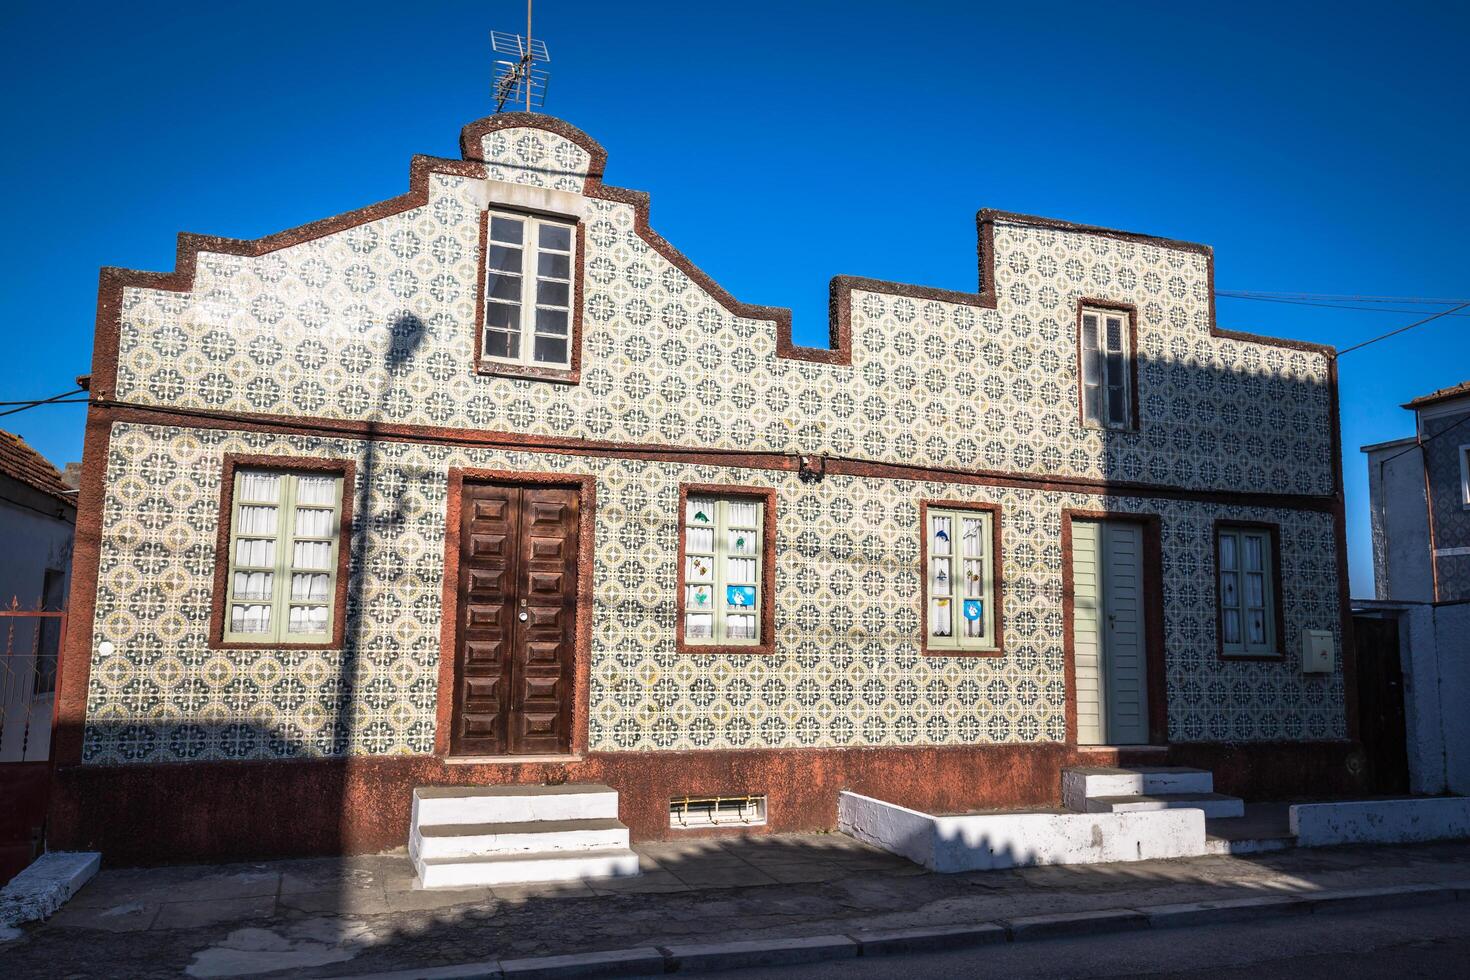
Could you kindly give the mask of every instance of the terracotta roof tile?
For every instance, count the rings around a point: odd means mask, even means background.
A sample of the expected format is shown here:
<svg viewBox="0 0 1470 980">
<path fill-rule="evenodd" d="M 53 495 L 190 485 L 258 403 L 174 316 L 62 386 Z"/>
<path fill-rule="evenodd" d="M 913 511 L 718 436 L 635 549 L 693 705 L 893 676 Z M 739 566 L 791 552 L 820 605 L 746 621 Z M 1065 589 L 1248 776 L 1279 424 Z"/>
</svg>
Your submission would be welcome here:
<svg viewBox="0 0 1470 980">
<path fill-rule="evenodd" d="M 1470 379 L 1452 386 L 1447 387 L 1416 398 L 1401 406 L 1408 409 L 1416 409 L 1431 404 L 1470 394 Z"/>
<path fill-rule="evenodd" d="M 61 472 L 21 438 L 4 430 L 0 430 L 0 473 L 74 506 L 77 499 L 63 481 Z"/>
</svg>

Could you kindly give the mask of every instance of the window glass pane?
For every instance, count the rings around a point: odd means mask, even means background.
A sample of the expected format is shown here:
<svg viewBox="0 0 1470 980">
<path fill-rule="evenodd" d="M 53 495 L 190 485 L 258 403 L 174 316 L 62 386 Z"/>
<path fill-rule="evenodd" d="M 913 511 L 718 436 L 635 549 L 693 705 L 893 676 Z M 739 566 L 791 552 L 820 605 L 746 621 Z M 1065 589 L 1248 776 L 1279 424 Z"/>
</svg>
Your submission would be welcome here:
<svg viewBox="0 0 1470 980">
<path fill-rule="evenodd" d="M 1244 568 L 1249 571 L 1262 571 L 1262 538 L 1256 534 L 1243 535 L 1243 546 L 1245 563 Z"/>
<path fill-rule="evenodd" d="M 1088 314 L 1083 316 L 1082 339 L 1082 348 L 1084 352 L 1098 351 L 1098 321 L 1096 315 Z"/>
<path fill-rule="evenodd" d="M 571 248 L 571 234 L 572 230 L 569 226 L 550 224 L 542 224 L 540 228 L 539 243 L 542 248 L 555 249 L 569 252 Z"/>
<path fill-rule="evenodd" d="M 1109 353 L 1121 353 L 1123 349 L 1122 328 L 1122 320 L 1114 317 L 1107 317 L 1107 349 Z"/>
<path fill-rule="evenodd" d="M 755 605 L 755 587 L 747 585 L 727 585 L 725 591 L 725 604 L 727 609 L 753 609 Z"/>
<path fill-rule="evenodd" d="M 237 540 L 236 555 L 236 564 L 251 567 L 273 567 L 275 563 L 275 547 L 276 543 L 274 539 L 242 539 Z"/>
<path fill-rule="evenodd" d="M 1096 422 L 1101 422 L 1103 417 L 1101 408 L 1102 402 L 1102 387 L 1097 384 L 1089 384 L 1084 387 L 1084 416 L 1087 421 Z"/>
<path fill-rule="evenodd" d="M 492 299 L 496 299 L 519 302 L 521 295 L 521 278 L 516 276 L 492 273 L 489 278 L 488 296 Z"/>
<path fill-rule="evenodd" d="M 714 562 L 711 556 L 692 554 L 686 557 L 685 577 L 687 582 L 696 583 L 706 583 L 713 582 Z"/>
<path fill-rule="evenodd" d="M 567 340 L 563 338 L 538 337 L 534 341 L 534 360 L 541 363 L 563 364 L 567 363 Z"/>
<path fill-rule="evenodd" d="M 569 306 L 570 288 L 569 283 L 544 280 L 538 280 L 537 303 L 543 305 L 565 307 Z"/>
<path fill-rule="evenodd" d="M 269 605 L 258 604 L 256 605 L 232 605 L 231 610 L 231 632 L 238 633 L 265 633 L 271 630 L 271 609 Z"/>
<path fill-rule="evenodd" d="M 686 533 L 686 545 L 688 551 L 708 554 L 712 554 L 714 550 L 714 529 L 694 527 L 688 529 Z"/>
<path fill-rule="evenodd" d="M 332 537 L 334 511 L 325 509 L 306 509 L 298 508 L 296 512 L 296 520 L 294 534 L 300 537 Z"/>
<path fill-rule="evenodd" d="M 708 613 L 691 613 L 686 615 L 685 634 L 686 640 L 696 639 L 705 640 L 712 638 L 714 617 Z"/>
<path fill-rule="evenodd" d="M 727 581 L 734 583 L 755 583 L 756 561 L 752 558 L 729 558 L 727 568 Z"/>
<path fill-rule="evenodd" d="M 953 534 L 952 522 L 948 516 L 940 515 L 931 515 L 931 529 L 930 554 L 937 556 L 950 554 Z"/>
<path fill-rule="evenodd" d="M 756 617 L 752 615 L 729 615 L 726 621 L 726 638 L 733 640 L 755 640 L 755 631 Z"/>
<path fill-rule="evenodd" d="M 713 608 L 713 587 L 707 584 L 686 585 L 686 609 L 691 610 L 709 610 Z"/>
<path fill-rule="evenodd" d="M 1109 384 L 1108 390 L 1109 423 L 1116 426 L 1127 426 L 1127 401 L 1125 395 L 1125 389 L 1121 383 Z"/>
<path fill-rule="evenodd" d="M 1263 608 L 1265 603 L 1264 584 L 1264 575 L 1259 573 L 1248 573 L 1246 577 L 1247 594 L 1246 601 L 1249 606 Z"/>
<path fill-rule="evenodd" d="M 517 357 L 519 352 L 518 334 L 492 330 L 487 332 L 484 354 L 490 357 Z"/>
<path fill-rule="evenodd" d="M 239 472 L 240 501 L 259 501 L 274 502 L 278 500 L 280 495 L 280 475 L 251 471 L 243 471 Z"/>
<path fill-rule="evenodd" d="M 538 254 L 538 275 L 546 277 L 565 279 L 570 279 L 570 255 L 543 252 Z"/>
<path fill-rule="evenodd" d="M 273 593 L 274 583 L 273 574 L 269 572 L 258 571 L 252 572 L 238 571 L 234 573 L 233 591 L 235 599 L 270 599 Z"/>
<path fill-rule="evenodd" d="M 1249 612 L 1247 617 L 1248 627 L 1248 642 L 1254 645 L 1263 645 L 1266 641 L 1265 622 L 1264 611 L 1257 609 Z"/>
<path fill-rule="evenodd" d="M 508 330 L 514 331 L 519 329 L 520 315 L 520 307 L 516 305 L 493 302 L 487 304 L 486 314 L 488 327 L 493 329 Z"/>
<path fill-rule="evenodd" d="M 326 631 L 328 612 L 326 606 L 312 606 L 308 607 L 291 606 L 288 624 L 288 633 L 309 633 L 320 634 Z"/>
<path fill-rule="evenodd" d="M 731 527 L 746 528 L 757 528 L 760 522 L 760 504 L 752 501 L 732 501 L 727 502 L 728 516 L 727 522 Z M 746 550 L 743 545 L 736 550 Z M 749 547 L 753 550 L 753 538 Z"/>
<path fill-rule="evenodd" d="M 292 575 L 291 584 L 291 599 L 296 600 L 308 600 L 323 601 L 329 598 L 330 578 L 329 574 L 305 574 L 297 573 Z"/>
<path fill-rule="evenodd" d="M 1230 608 L 1238 608 L 1240 604 L 1237 577 L 1237 573 L 1231 572 L 1221 573 L 1221 602 L 1223 606 Z"/>
<path fill-rule="evenodd" d="M 237 533 L 252 535 L 274 535 L 277 530 L 277 508 L 273 506 L 241 506 L 237 521 Z"/>
<path fill-rule="evenodd" d="M 1241 643 L 1239 612 L 1233 609 L 1224 611 L 1222 618 L 1224 641 L 1227 645 L 1237 645 Z"/>
<path fill-rule="evenodd" d="M 297 478 L 296 504 L 301 505 L 310 505 L 332 507 L 337 503 L 338 486 L 340 481 L 338 477 L 302 475 Z"/>
<path fill-rule="evenodd" d="M 506 272 L 519 273 L 522 268 L 522 249 L 492 244 L 489 250 L 487 269 L 492 272 Z"/>
<path fill-rule="evenodd" d="M 536 312 L 536 330 L 540 333 L 566 337 L 568 330 L 568 312 L 564 310 L 554 310 L 538 308 Z"/>
<path fill-rule="evenodd" d="M 931 598 L 930 602 L 931 610 L 931 635 L 937 637 L 949 637 L 953 635 L 953 600 L 949 598 Z"/>
<path fill-rule="evenodd" d="M 330 568 L 331 544 L 327 542 L 299 541 L 295 543 L 292 563 L 294 568 L 301 569 L 326 569 Z"/>
<path fill-rule="evenodd" d="M 930 591 L 932 595 L 947 596 L 952 593 L 952 584 L 950 580 L 950 561 L 948 557 L 941 556 L 937 558 L 931 558 L 931 570 Z"/>
<path fill-rule="evenodd" d="M 491 216 L 490 237 L 492 241 L 510 243 L 520 245 L 523 240 L 523 222 L 520 220 L 495 216 Z"/>
<path fill-rule="evenodd" d="M 1225 570 L 1235 570 L 1236 566 L 1236 539 L 1234 535 L 1229 533 L 1222 533 L 1219 540 L 1220 552 L 1220 569 Z"/>
<path fill-rule="evenodd" d="M 731 528 L 727 532 L 727 548 L 731 554 L 756 554 L 756 533 L 748 529 Z"/>
</svg>

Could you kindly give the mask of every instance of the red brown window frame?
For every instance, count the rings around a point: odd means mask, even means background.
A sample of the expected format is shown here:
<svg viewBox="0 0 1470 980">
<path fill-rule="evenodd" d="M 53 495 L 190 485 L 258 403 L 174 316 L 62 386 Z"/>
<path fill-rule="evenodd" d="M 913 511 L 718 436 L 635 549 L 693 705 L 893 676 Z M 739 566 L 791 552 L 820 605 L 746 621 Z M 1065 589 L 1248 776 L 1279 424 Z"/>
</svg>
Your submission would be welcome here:
<svg viewBox="0 0 1470 980">
<path fill-rule="evenodd" d="M 1214 595 L 1217 654 L 1219 660 L 1227 662 L 1287 662 L 1281 558 L 1280 527 L 1278 523 L 1220 518 L 1214 521 L 1212 529 L 1212 563 L 1214 570 Z M 1269 613 L 1273 618 L 1276 652 L 1267 654 L 1227 653 L 1223 636 L 1223 605 L 1221 600 L 1220 537 L 1221 528 L 1266 530 L 1270 538 L 1271 583 L 1273 591 L 1273 600 Z"/>
<path fill-rule="evenodd" d="M 1138 366 L 1138 314 L 1136 305 L 1115 301 L 1084 297 L 1078 300 L 1075 328 L 1075 359 L 1077 383 L 1079 425 L 1086 429 L 1097 429 L 1104 432 L 1138 432 L 1140 424 L 1139 411 Z M 1128 342 L 1129 424 L 1123 428 L 1115 428 L 1090 424 L 1085 415 L 1085 390 L 1082 358 L 1083 354 L 1082 334 L 1083 316 L 1087 309 L 1126 314 L 1128 324 Z"/>
<path fill-rule="evenodd" d="M 583 308 L 584 304 L 585 221 L 570 215 L 521 207 L 505 206 L 491 202 L 490 208 L 480 214 L 478 273 L 474 351 L 475 372 L 480 375 L 576 385 L 580 383 Z M 506 363 L 484 358 L 483 349 L 485 328 L 489 223 L 492 210 L 554 220 L 573 225 L 575 229 L 572 308 L 569 338 L 569 368 L 562 368 Z M 525 296 L 523 283 L 522 303 Z"/>
<path fill-rule="evenodd" d="M 777 493 L 776 489 L 735 485 L 692 483 L 680 483 L 678 496 L 676 624 L 676 650 L 682 654 L 735 654 L 768 655 L 774 652 L 777 519 Z M 724 497 L 742 497 L 760 500 L 763 511 L 761 560 L 760 635 L 756 644 L 687 643 L 685 636 L 685 540 L 687 500 L 690 493 Z"/>
<path fill-rule="evenodd" d="M 348 459 L 318 459 L 290 456 L 227 453 L 223 456 L 220 499 L 220 510 L 208 648 L 224 650 L 324 650 L 339 649 L 344 646 L 348 584 L 351 550 L 351 533 L 355 487 L 355 463 Z M 301 473 L 331 473 L 342 477 L 337 565 L 335 573 L 332 638 L 326 642 L 317 643 L 257 642 L 224 641 L 224 624 L 227 613 L 233 501 L 236 471 L 241 468 L 262 468 Z"/>
<path fill-rule="evenodd" d="M 921 649 L 924 656 L 969 657 L 1001 657 L 1005 655 L 1004 640 L 1004 562 L 1002 546 L 1002 506 L 997 503 L 935 499 L 920 501 L 919 524 L 921 594 L 921 608 L 920 625 L 922 638 Z M 992 515 L 992 595 L 995 648 L 988 649 L 931 648 L 929 644 L 928 615 L 929 609 L 928 581 L 929 577 L 928 531 L 928 511 L 930 507 L 941 509 L 986 512 Z"/>
</svg>

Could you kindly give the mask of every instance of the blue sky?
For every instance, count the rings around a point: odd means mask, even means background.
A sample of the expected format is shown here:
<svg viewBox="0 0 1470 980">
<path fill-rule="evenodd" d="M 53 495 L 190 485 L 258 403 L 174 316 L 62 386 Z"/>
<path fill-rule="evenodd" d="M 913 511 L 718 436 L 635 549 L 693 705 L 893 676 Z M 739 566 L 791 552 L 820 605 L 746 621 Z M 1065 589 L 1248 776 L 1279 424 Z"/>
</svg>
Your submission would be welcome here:
<svg viewBox="0 0 1470 980">
<path fill-rule="evenodd" d="M 1470 7 L 1441 4 L 1051 4 L 1047 6 L 868 2 L 619 3 L 540 0 L 536 19 L 554 54 L 549 110 L 584 129 L 609 148 L 608 182 L 653 193 L 652 224 L 742 301 L 794 307 L 798 340 L 825 343 L 827 280 L 838 272 L 966 290 L 976 287 L 974 211 L 995 207 L 1209 243 L 1216 248 L 1217 289 L 1446 297 L 1470 295 L 1463 234 L 1470 205 Z M 178 230 L 253 238 L 402 193 L 412 153 L 455 157 L 460 126 L 490 111 L 488 29 L 521 30 L 525 7 L 517 3 L 377 2 L 58 4 L 11 1 L 0 15 L 11 49 L 3 65 L 4 184 L 11 189 L 0 300 L 11 356 L 0 362 L 2 400 L 53 395 L 89 369 L 99 265 L 170 270 Z M 1412 418 L 1396 406 L 1419 393 L 1470 378 L 1470 317 L 1447 318 L 1342 359 L 1341 384 L 1353 594 L 1371 595 L 1365 469 L 1359 445 L 1410 434 Z M 1346 346 L 1415 319 L 1416 315 L 1220 300 L 1220 326 Z M 83 406 L 43 408 L 0 419 L 59 463 L 80 457 Z"/>
</svg>

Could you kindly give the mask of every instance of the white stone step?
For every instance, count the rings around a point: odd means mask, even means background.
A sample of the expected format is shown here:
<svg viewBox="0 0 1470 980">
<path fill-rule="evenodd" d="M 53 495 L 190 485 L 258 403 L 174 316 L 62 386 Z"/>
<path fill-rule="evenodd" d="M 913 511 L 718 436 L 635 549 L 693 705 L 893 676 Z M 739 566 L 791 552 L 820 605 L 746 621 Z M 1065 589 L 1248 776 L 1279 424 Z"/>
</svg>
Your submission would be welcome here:
<svg viewBox="0 0 1470 980">
<path fill-rule="evenodd" d="M 639 859 L 636 853 L 626 847 L 591 851 L 484 856 L 475 858 L 452 858 L 418 859 L 414 861 L 421 885 L 424 889 L 443 888 L 490 887 L 510 884 L 561 881 L 574 881 L 639 875 Z"/>
<path fill-rule="evenodd" d="M 1213 793 L 1171 793 L 1167 794 L 1136 794 L 1090 797 L 1086 801 L 1087 812 L 1107 812 L 1118 813 L 1190 808 L 1203 810 L 1207 819 L 1238 817 L 1244 815 L 1244 804 L 1239 798 Z"/>
<path fill-rule="evenodd" d="M 411 857 L 430 859 L 485 856 L 500 854 L 558 853 L 629 848 L 628 828 L 616 819 L 599 819 L 477 824 L 430 824 L 413 828 L 409 845 Z"/>
<path fill-rule="evenodd" d="M 1214 790 L 1212 773 L 1207 770 L 1185 767 L 1153 766 L 1130 767 L 1069 767 L 1062 770 L 1062 793 L 1064 806 L 1078 812 L 1089 812 L 1084 801 L 1089 798 L 1107 796 L 1152 795 L 1183 793 L 1209 794 Z"/>
<path fill-rule="evenodd" d="M 608 787 L 596 784 L 566 784 L 557 786 L 419 787 L 414 790 L 411 826 L 488 824 L 597 819 L 616 819 L 618 815 L 618 792 Z"/>
</svg>

